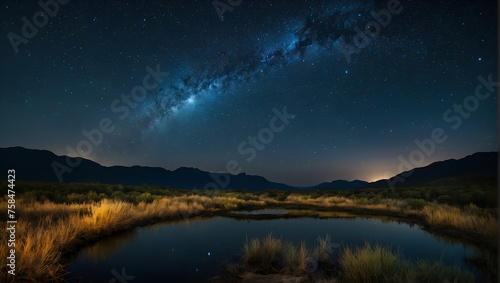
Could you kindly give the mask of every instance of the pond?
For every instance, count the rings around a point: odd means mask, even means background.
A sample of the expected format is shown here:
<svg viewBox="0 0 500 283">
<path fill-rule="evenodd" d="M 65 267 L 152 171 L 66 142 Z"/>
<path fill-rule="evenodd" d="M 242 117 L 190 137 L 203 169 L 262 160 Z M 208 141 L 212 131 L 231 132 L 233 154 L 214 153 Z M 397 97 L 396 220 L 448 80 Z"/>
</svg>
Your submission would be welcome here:
<svg viewBox="0 0 500 283">
<path fill-rule="evenodd" d="M 261 209 L 257 210 L 246 210 L 236 211 L 233 213 L 238 214 L 245 214 L 254 215 L 265 214 L 280 215 L 287 214 L 287 210 L 285 209 Z"/>
<path fill-rule="evenodd" d="M 458 265 L 475 272 L 475 268 L 466 262 L 466 255 L 481 252 L 476 248 L 456 240 L 434 235 L 421 229 L 418 225 L 408 224 L 389 217 L 379 217 L 357 216 L 344 213 L 333 218 L 314 218 L 310 217 L 266 220 L 254 220 L 225 217 L 201 217 L 137 228 L 117 235 L 108 237 L 84 249 L 72 259 L 67 269 L 69 273 L 65 279 L 69 282 L 119 282 L 122 274 L 133 282 L 202 282 L 208 278 L 217 275 L 219 271 L 219 265 L 225 261 L 238 261 L 243 254 L 242 248 L 246 238 L 263 238 L 270 232 L 286 241 L 290 241 L 297 245 L 304 239 L 309 248 L 314 246 L 316 239 L 329 233 L 332 243 L 353 246 L 361 246 L 367 241 L 384 245 L 400 250 L 406 258 L 440 260 L 449 265 Z M 282 210 L 273 211 L 265 209 L 264 214 L 283 214 Z M 334 249 L 336 254 L 340 249 Z"/>
</svg>

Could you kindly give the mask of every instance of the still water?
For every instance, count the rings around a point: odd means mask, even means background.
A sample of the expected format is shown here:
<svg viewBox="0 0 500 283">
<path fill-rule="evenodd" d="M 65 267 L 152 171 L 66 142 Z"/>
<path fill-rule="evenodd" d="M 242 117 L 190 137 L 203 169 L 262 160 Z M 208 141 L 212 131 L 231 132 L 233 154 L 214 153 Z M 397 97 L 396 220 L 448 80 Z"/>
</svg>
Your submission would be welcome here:
<svg viewBox="0 0 500 283">
<path fill-rule="evenodd" d="M 314 218 L 304 218 L 261 220 L 244 220 L 220 217 L 200 218 L 157 224 L 145 227 L 140 227 L 130 231 L 106 238 L 84 249 L 73 258 L 67 269 L 69 275 L 64 278 L 70 282 L 111 282 L 118 282 L 122 279 L 128 282 L 202 282 L 218 273 L 218 266 L 225 261 L 238 261 L 243 254 L 242 248 L 246 238 L 263 238 L 270 232 L 286 241 L 290 241 L 297 245 L 304 239 L 309 247 L 313 247 L 318 236 L 324 237 L 329 234 L 332 242 L 350 246 L 363 245 L 365 241 L 386 245 L 401 251 L 405 257 L 412 259 L 422 258 L 442 261 L 449 265 L 458 265 L 474 271 L 474 267 L 467 264 L 464 256 L 479 251 L 475 248 L 459 241 L 436 236 L 422 230 L 419 226 L 397 221 L 387 217 L 362 217 L 344 214 L 339 218 L 318 219 Z M 265 210 L 265 214 L 283 214 L 282 210 L 275 211 Z"/>
</svg>

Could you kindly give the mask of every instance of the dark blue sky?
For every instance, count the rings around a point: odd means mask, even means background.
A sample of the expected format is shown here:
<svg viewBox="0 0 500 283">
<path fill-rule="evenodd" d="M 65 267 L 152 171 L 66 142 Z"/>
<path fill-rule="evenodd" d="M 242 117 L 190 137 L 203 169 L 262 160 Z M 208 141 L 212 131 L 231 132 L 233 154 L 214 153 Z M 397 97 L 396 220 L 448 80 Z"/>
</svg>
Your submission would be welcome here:
<svg viewBox="0 0 500 283">
<path fill-rule="evenodd" d="M 184 166 L 219 172 L 234 160 L 242 171 L 292 185 L 310 185 L 336 179 L 360 179 L 370 181 L 396 175 L 402 159 L 419 166 L 443 159 L 463 157 L 476 151 L 498 151 L 497 88 L 487 81 L 498 81 L 497 1 L 422 1 L 232 1 L 234 8 L 222 0 L 217 3 L 224 18 L 222 22 L 212 1 L 73 1 L 64 4 L 48 5 L 46 14 L 36 1 L 3 1 L 1 9 L 3 39 L 0 44 L 1 105 L 0 114 L 1 147 L 16 146 L 50 150 L 58 154 L 80 155 L 105 165 L 148 165 L 173 169 Z M 273 118 L 285 109 L 292 118 Z M 425 141 L 422 150 L 414 140 Z"/>
</svg>

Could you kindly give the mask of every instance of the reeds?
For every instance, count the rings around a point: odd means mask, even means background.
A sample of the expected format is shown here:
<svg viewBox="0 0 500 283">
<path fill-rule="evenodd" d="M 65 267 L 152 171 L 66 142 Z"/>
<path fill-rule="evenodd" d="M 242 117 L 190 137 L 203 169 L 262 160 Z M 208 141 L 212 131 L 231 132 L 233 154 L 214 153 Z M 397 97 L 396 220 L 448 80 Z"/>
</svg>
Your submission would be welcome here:
<svg viewBox="0 0 500 283">
<path fill-rule="evenodd" d="M 394 251 L 388 247 L 384 247 L 378 244 L 373 247 L 370 243 L 366 243 L 363 247 L 350 248 L 345 246 L 341 252 L 340 263 L 342 273 L 341 278 L 346 282 L 359 282 L 363 283 L 378 282 L 420 282 L 424 283 L 443 282 L 475 282 L 473 274 L 469 271 L 462 270 L 457 266 L 450 267 L 445 265 L 440 261 L 418 260 L 414 262 L 405 259 L 399 251 Z"/>
<path fill-rule="evenodd" d="M 492 212 L 470 205 L 463 208 L 429 202 L 424 202 L 422 209 L 413 209 L 406 200 L 384 199 L 377 201 L 352 199 L 340 196 L 323 196 L 315 198 L 293 193 L 289 195 L 282 202 L 262 195 L 258 196 L 253 194 L 232 192 L 221 195 L 193 195 L 167 196 L 155 199 L 149 203 L 141 202 L 137 204 L 121 201 L 104 199 L 98 202 L 79 204 L 58 204 L 50 202 L 23 202 L 22 197 L 16 204 L 16 213 L 18 222 L 16 228 L 16 277 L 8 275 L 6 265 L 0 266 L 0 283 L 16 280 L 20 282 L 53 281 L 61 279 L 65 273 L 65 268 L 62 263 L 63 255 L 73 251 L 77 251 L 82 243 L 94 240 L 117 231 L 166 219 L 175 219 L 184 218 L 204 212 L 213 212 L 248 207 L 261 207 L 281 205 L 300 205 L 310 209 L 316 208 L 342 210 L 354 212 L 358 210 L 363 212 L 392 214 L 417 219 L 433 227 L 446 227 L 461 232 L 467 232 L 473 235 L 480 235 L 494 239 L 498 236 L 497 216 Z M 265 263 L 271 266 L 285 267 L 297 272 L 305 272 L 304 261 L 313 254 L 303 243 L 298 248 L 288 243 L 282 243 L 271 234 L 262 241 L 254 239 L 244 244 L 246 263 Z M 8 255 L 7 241 L 3 240 L 0 243 L 0 257 L 5 259 Z M 5 231 L 6 215 L 0 215 L 3 231 Z M 7 201 L 1 201 L 1 207 L 7 207 Z M 322 260 L 327 258 L 320 253 Z"/>
<path fill-rule="evenodd" d="M 65 274 L 65 268 L 61 261 L 66 253 L 76 250 L 82 242 L 96 240 L 105 235 L 109 235 L 117 231 L 149 223 L 153 221 L 171 218 L 184 218 L 205 211 L 211 211 L 235 209 L 238 202 L 247 205 L 263 204 L 265 202 L 252 200 L 244 201 L 233 197 L 227 198 L 217 196 L 211 197 L 194 195 L 194 196 L 167 197 L 147 203 L 142 202 L 136 205 L 130 203 L 105 199 L 95 203 L 79 204 L 57 204 L 50 202 L 18 202 L 16 206 L 19 217 L 16 227 L 16 276 L 7 275 L 7 267 L 5 263 L 0 269 L 0 282 L 26 282 L 57 281 L 62 279 Z M 7 241 L 2 240 L 0 244 L 0 257 L 5 259 L 8 255 Z M 6 201 L 2 201 L 2 207 L 7 207 Z M 6 227 L 2 227 L 4 232 Z"/>
<path fill-rule="evenodd" d="M 275 237 L 273 233 L 269 233 L 266 237 L 261 240 L 256 238 L 249 240 L 247 238 L 243 246 L 244 255 L 242 259 L 243 265 L 248 267 L 252 267 L 268 271 L 274 270 L 289 271 L 296 273 L 302 273 L 306 272 L 308 263 L 314 255 L 316 262 L 322 262 L 331 263 L 331 259 L 328 253 L 331 247 L 328 234 L 324 239 L 320 238 L 319 244 L 314 251 L 308 249 L 304 241 L 297 247 L 290 242 L 283 243 L 281 239 Z"/>
<path fill-rule="evenodd" d="M 373 245 L 367 242 L 361 247 L 343 247 L 338 258 L 339 271 L 335 269 L 336 264 L 328 252 L 331 246 L 328 235 L 319 241 L 321 243 L 313 250 L 307 248 L 303 240 L 299 246 L 295 246 L 291 243 L 282 243 L 281 239 L 275 237 L 270 232 L 265 238 L 246 240 L 243 249 L 245 253 L 241 265 L 236 267 L 233 265 L 226 270 L 233 273 L 244 273 L 251 272 L 263 274 L 275 273 L 300 275 L 317 281 L 324 280 L 347 282 L 373 283 L 384 282 L 390 283 L 411 282 L 474 282 L 474 277 L 471 272 L 462 270 L 456 266 L 446 266 L 440 261 L 415 260 L 415 262 L 405 259 L 399 250 L 395 251 L 389 247 L 385 247 L 378 244 Z M 315 261 L 314 268 L 306 266 L 313 256 Z"/>
<path fill-rule="evenodd" d="M 461 231 L 480 231 L 480 233 L 488 237 L 498 237 L 498 221 L 494 214 L 485 213 L 474 205 L 472 204 L 462 209 L 446 205 L 434 205 L 424 206 L 423 213 L 427 223 L 432 226 L 449 226 Z"/>
<path fill-rule="evenodd" d="M 302 205 L 316 207 L 326 208 L 344 209 L 352 211 L 363 211 L 375 213 L 386 213 L 413 218 L 419 219 L 430 226 L 452 228 L 459 232 L 465 232 L 477 234 L 496 239 L 499 235 L 499 229 L 497 215 L 491 211 L 479 208 L 473 204 L 461 208 L 444 204 L 423 201 L 419 204 L 423 208 L 414 210 L 407 200 L 383 199 L 378 203 L 370 203 L 370 201 L 365 199 L 352 199 L 341 197 L 325 197 L 311 198 L 308 196 L 291 194 L 283 202 L 292 205 Z"/>
<path fill-rule="evenodd" d="M 372 246 L 370 243 L 366 243 L 364 247 L 352 249 L 348 247 L 344 247 L 341 253 L 340 262 L 342 269 L 343 276 L 346 282 L 388 282 L 389 279 L 396 274 L 401 274 L 403 271 L 403 266 L 401 263 L 401 255 L 399 251 L 394 252 L 388 248 L 385 248 L 379 245 Z M 401 282 L 409 282 L 405 280 Z"/>
</svg>

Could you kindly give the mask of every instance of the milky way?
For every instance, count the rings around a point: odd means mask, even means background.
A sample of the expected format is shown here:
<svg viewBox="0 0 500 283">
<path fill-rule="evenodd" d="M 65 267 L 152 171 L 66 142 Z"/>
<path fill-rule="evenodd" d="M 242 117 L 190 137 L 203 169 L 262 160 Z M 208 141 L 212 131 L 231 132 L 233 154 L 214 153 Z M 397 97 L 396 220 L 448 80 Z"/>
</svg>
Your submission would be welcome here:
<svg viewBox="0 0 500 283">
<path fill-rule="evenodd" d="M 17 53 L 11 42 L 12 34 L 23 35 L 23 17 L 30 20 L 42 9 L 37 2 L 7 0 L 0 8 L 4 38 L 0 43 L 0 75 L 1 81 L 0 130 L 3 134 L 0 146 L 20 146 L 50 150 L 61 155 L 87 137 L 82 133 L 97 128 L 104 117 L 113 122 L 114 130 L 103 136 L 102 142 L 94 146 L 89 158 L 105 165 L 137 165 L 158 166 L 173 170 L 184 165 L 208 171 L 223 171 L 230 160 L 237 160 L 244 172 L 263 176 L 273 181 L 306 186 L 336 179 L 360 179 L 371 181 L 397 173 L 401 157 L 408 158 L 418 147 L 418 141 L 429 139 L 437 128 L 448 137 L 423 159 L 420 165 L 450 158 L 461 158 L 477 151 L 498 151 L 497 88 L 493 88 L 492 95 L 471 105 L 480 77 L 498 79 L 497 2 L 493 1 L 420 1 L 373 0 L 369 1 L 258 1 L 244 0 L 220 18 L 211 1 L 171 1 L 149 0 L 125 1 L 69 1 L 27 40 L 19 43 Z M 144 99 L 129 107 L 129 116 L 111 107 L 115 101 L 125 105 L 121 99 L 142 83 L 148 66 L 169 74 Z M 276 109 L 285 109 L 295 117 L 282 131 L 274 133 L 272 140 L 252 148 L 240 146 L 269 126 Z M 246 152 L 256 152 L 250 163 Z"/>
<path fill-rule="evenodd" d="M 293 25 L 290 33 L 270 46 L 260 46 L 248 47 L 242 52 L 222 54 L 222 56 L 213 55 L 223 59 L 208 62 L 204 69 L 193 72 L 160 88 L 149 106 L 147 113 L 139 123 L 143 125 L 149 125 L 149 129 L 165 123 L 165 119 L 170 119 L 173 114 L 181 111 L 185 105 L 190 105 L 197 99 L 214 92 L 218 92 L 222 95 L 227 95 L 234 86 L 243 81 L 247 82 L 262 76 L 267 69 L 274 68 L 285 68 L 292 62 L 303 59 L 305 53 L 310 52 L 311 47 L 320 48 L 334 56 L 338 56 L 343 52 L 339 41 L 353 45 L 352 39 L 355 34 L 354 26 L 358 25 L 362 27 L 368 20 L 373 20 L 369 12 L 374 9 L 373 4 L 363 4 L 351 1 L 340 1 L 332 5 L 313 7 L 308 11 L 303 20 Z M 143 130 L 147 127 L 139 127 Z"/>
</svg>

